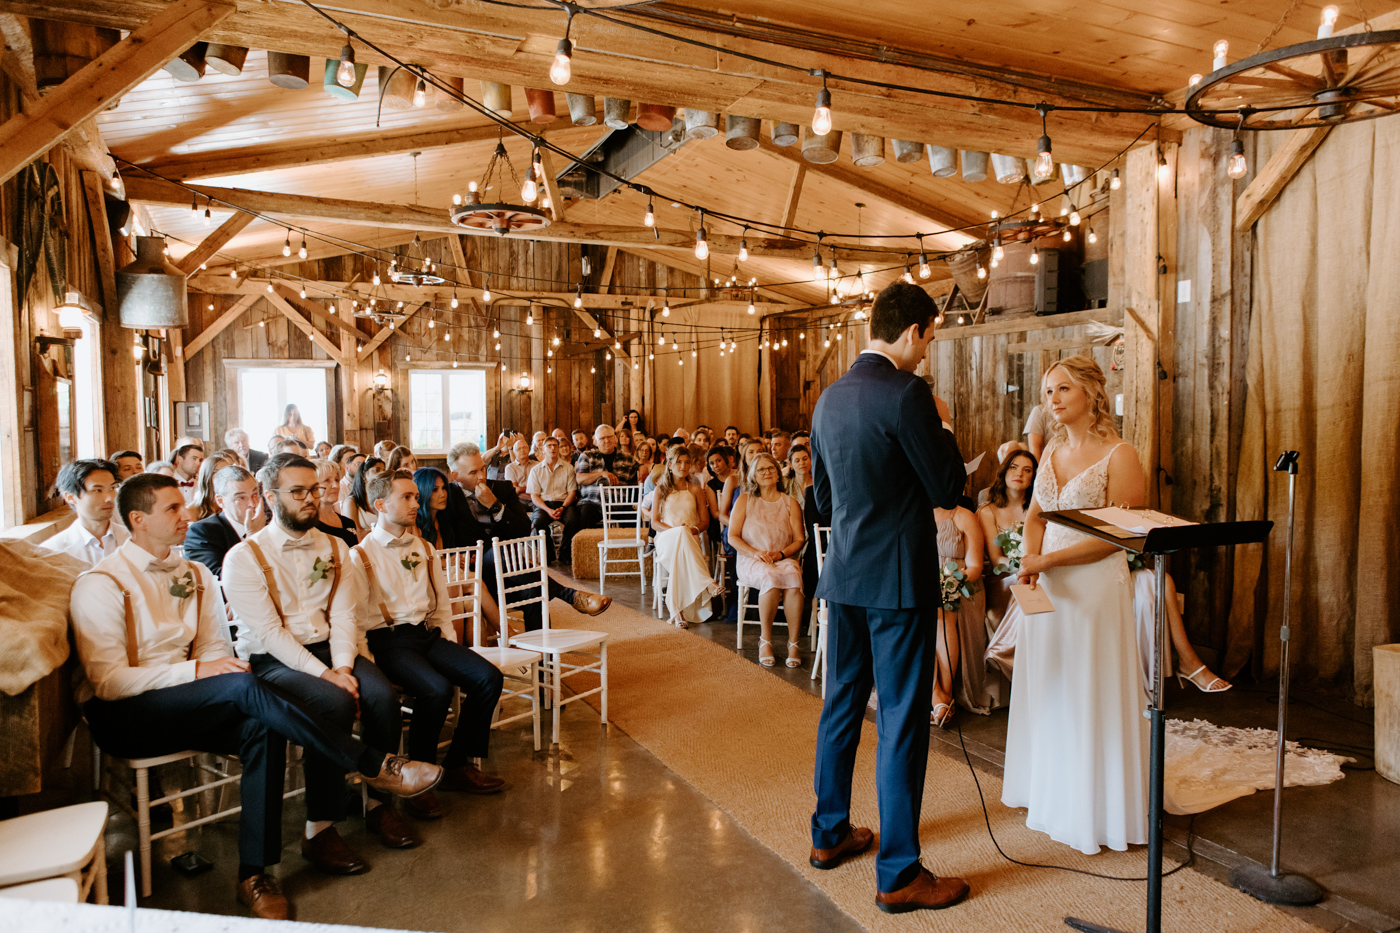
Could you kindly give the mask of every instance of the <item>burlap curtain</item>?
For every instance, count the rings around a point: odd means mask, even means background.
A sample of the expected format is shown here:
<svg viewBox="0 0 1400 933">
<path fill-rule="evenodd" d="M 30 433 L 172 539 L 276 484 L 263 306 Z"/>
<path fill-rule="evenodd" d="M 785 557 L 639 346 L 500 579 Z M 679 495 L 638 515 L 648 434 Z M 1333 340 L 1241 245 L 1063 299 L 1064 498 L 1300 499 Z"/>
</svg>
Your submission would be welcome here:
<svg viewBox="0 0 1400 933">
<path fill-rule="evenodd" d="M 720 430 L 731 423 L 750 433 L 758 429 L 758 374 L 759 352 L 757 340 L 741 328 L 754 329 L 756 319 L 741 311 L 696 306 L 673 310 L 670 319 L 657 318 L 658 328 L 665 323 L 666 345 L 652 347 L 658 353 L 654 365 L 654 423 L 648 427 L 653 435 L 683 426 L 691 430 L 701 423 Z M 718 344 L 725 333 L 738 344 L 737 352 L 720 355 Z M 679 341 L 681 365 L 670 348 L 673 335 Z M 699 356 L 690 355 L 693 345 Z"/>
<path fill-rule="evenodd" d="M 1372 697 L 1372 646 L 1400 640 L 1400 583 L 1400 395 L 1400 120 L 1385 119 L 1336 128 L 1258 223 L 1247 377 L 1247 402 L 1237 492 L 1237 516 L 1242 519 L 1267 517 L 1277 523 L 1268 544 L 1239 551 L 1226 671 L 1238 671 L 1252 650 L 1260 651 L 1265 671 L 1277 671 L 1287 516 L 1287 475 L 1271 471 L 1281 450 L 1300 450 L 1292 592 L 1292 648 L 1295 676 L 1349 690 L 1358 702 L 1369 705 Z M 1279 134 L 1260 133 L 1257 146 L 1260 166 L 1284 140 Z"/>
</svg>

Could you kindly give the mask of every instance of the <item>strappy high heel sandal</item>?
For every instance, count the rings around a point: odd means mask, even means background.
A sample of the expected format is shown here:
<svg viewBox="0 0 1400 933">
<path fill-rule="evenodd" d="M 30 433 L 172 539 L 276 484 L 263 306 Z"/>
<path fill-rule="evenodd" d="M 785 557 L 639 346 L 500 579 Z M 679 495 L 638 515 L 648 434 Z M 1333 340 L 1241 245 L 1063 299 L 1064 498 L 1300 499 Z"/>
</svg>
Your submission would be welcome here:
<svg viewBox="0 0 1400 933">
<path fill-rule="evenodd" d="M 1206 665 L 1202 664 L 1199 668 L 1187 675 L 1177 674 L 1179 686 L 1184 687 L 1187 681 L 1203 693 L 1215 693 L 1228 691 L 1234 685 L 1209 671 Z M 1196 679 L 1203 671 L 1211 678 L 1204 686 Z"/>
<path fill-rule="evenodd" d="M 951 721 L 954 711 L 952 703 L 936 703 L 933 708 L 930 719 L 932 725 L 947 729 Z"/>
<path fill-rule="evenodd" d="M 760 635 L 759 642 L 759 662 L 762 666 L 770 668 L 775 666 L 776 661 L 771 652 L 772 641 L 763 639 Z M 768 647 L 771 653 L 766 657 L 762 656 L 764 647 Z"/>
<path fill-rule="evenodd" d="M 802 664 L 800 653 L 800 642 L 794 641 L 788 641 L 789 655 L 785 662 L 787 668 L 792 669 L 800 668 Z M 797 657 L 794 656 L 794 652 L 797 652 Z"/>
</svg>

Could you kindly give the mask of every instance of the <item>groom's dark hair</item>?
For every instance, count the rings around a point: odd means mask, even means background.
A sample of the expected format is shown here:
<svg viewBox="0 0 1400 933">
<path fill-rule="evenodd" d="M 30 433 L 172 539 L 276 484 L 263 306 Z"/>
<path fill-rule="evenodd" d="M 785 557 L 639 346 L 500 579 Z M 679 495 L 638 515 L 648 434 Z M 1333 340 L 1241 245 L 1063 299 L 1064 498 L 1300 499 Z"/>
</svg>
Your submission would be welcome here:
<svg viewBox="0 0 1400 933">
<path fill-rule="evenodd" d="M 933 300 L 922 288 L 897 280 L 882 290 L 874 301 L 871 314 L 870 334 L 872 338 L 887 343 L 893 343 L 912 325 L 918 326 L 921 334 L 929 327 L 937 312 L 937 308 Z"/>
</svg>

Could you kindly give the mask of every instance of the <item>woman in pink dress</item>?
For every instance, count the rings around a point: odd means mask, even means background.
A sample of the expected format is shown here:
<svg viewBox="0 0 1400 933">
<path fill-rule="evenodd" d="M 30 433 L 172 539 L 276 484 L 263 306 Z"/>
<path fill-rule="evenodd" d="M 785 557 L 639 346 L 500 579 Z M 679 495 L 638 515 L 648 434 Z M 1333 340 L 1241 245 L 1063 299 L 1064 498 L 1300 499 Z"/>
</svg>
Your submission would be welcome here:
<svg viewBox="0 0 1400 933">
<path fill-rule="evenodd" d="M 770 667 L 776 664 L 772 649 L 772 629 L 779 604 L 783 606 L 789 637 L 787 667 L 801 667 L 800 645 L 803 599 L 801 568 L 795 558 L 805 544 L 801 505 L 780 489 L 781 473 L 778 463 L 769 453 L 759 453 L 751 460 L 743 490 L 730 515 L 729 541 L 737 552 L 737 577 L 740 585 L 758 590 L 761 628 L 759 658 L 761 665 Z"/>
</svg>

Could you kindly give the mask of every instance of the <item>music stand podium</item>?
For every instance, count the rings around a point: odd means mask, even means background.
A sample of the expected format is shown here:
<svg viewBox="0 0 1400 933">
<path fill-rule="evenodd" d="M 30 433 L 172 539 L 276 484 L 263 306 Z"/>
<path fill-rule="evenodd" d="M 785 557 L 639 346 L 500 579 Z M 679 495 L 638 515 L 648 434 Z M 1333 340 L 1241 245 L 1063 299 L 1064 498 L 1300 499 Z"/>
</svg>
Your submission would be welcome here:
<svg viewBox="0 0 1400 933">
<path fill-rule="evenodd" d="M 1083 510 L 1060 510 L 1041 513 L 1045 521 L 1068 527 L 1127 551 L 1153 557 L 1156 599 L 1156 623 L 1151 702 L 1146 714 L 1150 720 L 1150 752 L 1148 810 L 1149 826 L 1147 884 L 1146 933 L 1161 933 L 1162 865 L 1165 735 L 1163 658 L 1167 657 L 1168 625 L 1166 619 L 1166 555 L 1183 550 L 1231 546 L 1264 541 L 1272 528 L 1272 521 L 1253 521 L 1210 523 L 1187 523 L 1152 529 L 1145 535 L 1122 537 L 1123 530 L 1090 516 Z M 1072 917 L 1065 917 L 1066 925 L 1086 933 L 1120 933 L 1115 929 Z"/>
</svg>

